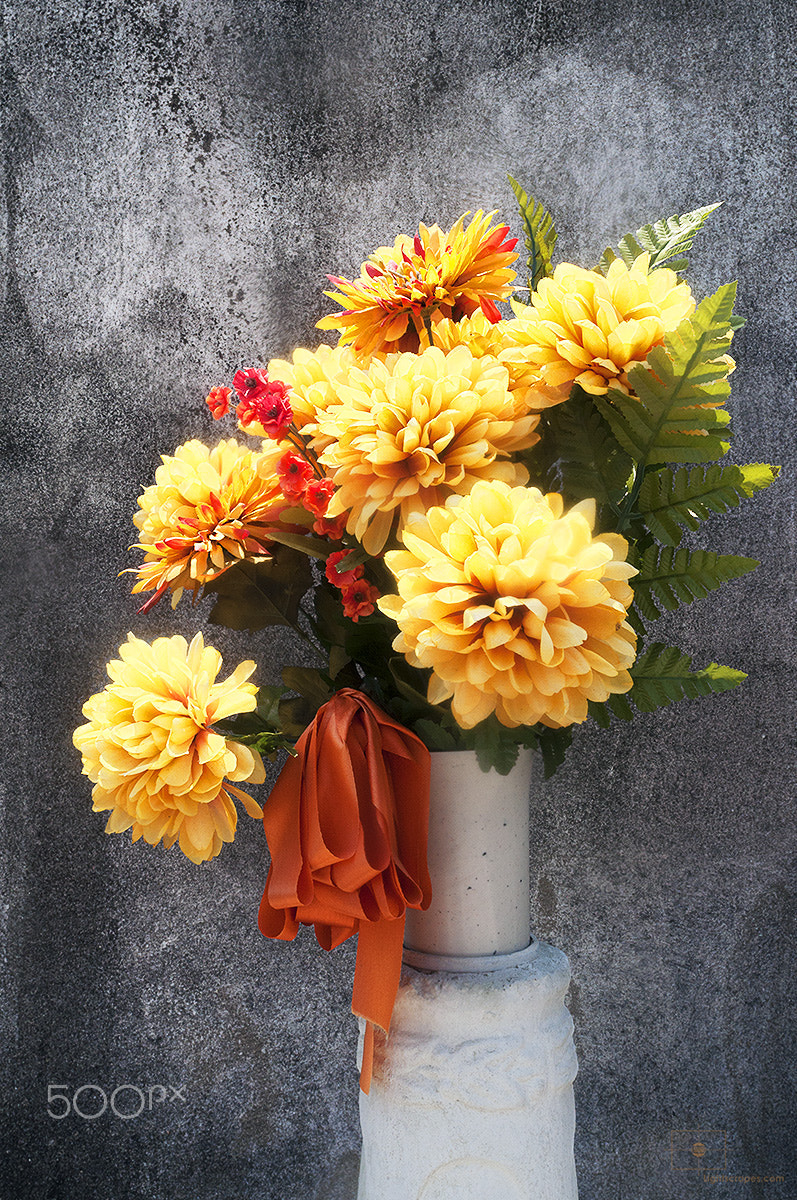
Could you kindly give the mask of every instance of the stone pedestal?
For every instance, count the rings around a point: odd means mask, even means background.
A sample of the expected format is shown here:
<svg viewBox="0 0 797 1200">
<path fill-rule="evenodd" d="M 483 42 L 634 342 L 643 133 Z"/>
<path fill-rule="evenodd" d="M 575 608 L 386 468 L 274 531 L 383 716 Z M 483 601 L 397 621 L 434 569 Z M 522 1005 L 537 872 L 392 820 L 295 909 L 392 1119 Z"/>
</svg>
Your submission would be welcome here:
<svg viewBox="0 0 797 1200">
<path fill-rule="evenodd" d="M 419 963 L 443 965 L 437 956 L 407 953 L 416 966 L 405 965 L 388 1039 L 378 1033 L 371 1094 L 359 1096 L 363 1143 L 358 1200 L 577 1200 L 577 1189 L 573 1153 L 574 1123 L 573 1081 L 577 1068 L 572 1036 L 572 1019 L 563 1002 L 571 974 L 564 953 L 536 941 L 525 951 L 492 957 L 445 960 L 446 969 L 423 970 Z"/>
</svg>

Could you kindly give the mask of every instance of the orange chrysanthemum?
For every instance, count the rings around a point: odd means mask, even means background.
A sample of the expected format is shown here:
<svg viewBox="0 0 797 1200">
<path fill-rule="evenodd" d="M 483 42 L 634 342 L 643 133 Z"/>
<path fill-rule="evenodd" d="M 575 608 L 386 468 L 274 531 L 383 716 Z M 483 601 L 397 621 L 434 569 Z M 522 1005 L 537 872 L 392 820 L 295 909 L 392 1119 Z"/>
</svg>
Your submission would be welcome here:
<svg viewBox="0 0 797 1200">
<path fill-rule="evenodd" d="M 471 728 L 494 712 L 505 727 L 541 724 L 557 728 L 586 720 L 588 701 L 605 701 L 611 694 L 627 692 L 633 683 L 628 671 L 635 657 L 636 637 L 625 616 L 634 596 L 627 580 L 637 572 L 626 562 L 627 542 L 617 534 L 592 535 L 595 501 L 583 501 L 565 513 L 561 495 L 486 481 L 408 523 L 402 534 L 405 549 L 387 553 L 386 561 L 397 580 L 398 594 L 379 599 L 379 608 L 398 623 L 400 633 L 393 645 L 413 666 L 433 669 L 428 700 L 437 704 L 450 698 L 453 716 L 462 727 Z"/>
<path fill-rule="evenodd" d="M 506 225 L 491 226 L 495 211 L 485 215 L 480 209 L 466 228 L 467 213 L 460 217 L 448 232 L 421 224 L 416 236 L 400 235 L 392 247 L 379 247 L 363 265 L 358 280 L 329 276 L 337 291 L 324 293 L 341 304 L 342 311 L 322 318 L 317 327 L 339 330 L 341 344 L 353 344 L 358 355 L 365 359 L 380 351 L 415 351 L 428 343 L 423 324 L 435 314 L 458 318 L 482 309 L 492 321 L 501 319 L 495 302 L 508 297 L 515 274 L 510 265 L 519 257 L 514 252 L 515 240 L 505 241 L 509 229 Z"/>
<path fill-rule="evenodd" d="M 649 270 L 649 254 L 642 254 L 629 269 L 619 258 L 610 265 L 606 276 L 565 263 L 556 267 L 552 278 L 542 279 L 528 306 L 512 303 L 517 318 L 504 324 L 506 348 L 501 357 L 519 369 L 523 364 L 532 369 L 531 381 L 555 404 L 566 400 L 574 383 L 590 394 L 604 394 L 612 386 L 629 392 L 627 373 L 637 363 L 644 362 L 652 348 L 663 343 L 664 336 L 694 311 L 695 304 L 688 284 L 679 282 L 675 273 L 667 268 Z"/>
<path fill-rule="evenodd" d="M 508 372 L 492 357 L 475 358 L 467 348 L 461 345 L 447 354 L 435 346 L 418 354 L 389 355 L 385 362 L 373 361 L 368 370 L 354 371 L 338 389 L 338 400 L 318 417 L 318 428 L 327 445 L 319 459 L 337 488 L 326 514 L 348 513 L 347 528 L 372 555 L 381 551 L 397 518 L 401 522 L 433 505 L 442 503 L 453 492 L 465 492 L 481 478 L 498 478 L 513 484 L 525 483 L 529 475 L 522 465 L 509 461 L 508 456 L 537 442 L 538 415 L 532 414 L 508 391 Z"/>
<path fill-rule="evenodd" d="M 216 732 L 212 723 L 255 709 L 257 686 L 246 681 L 255 669 L 254 662 L 242 662 L 225 682 L 215 683 L 222 657 L 197 634 L 188 647 L 184 637 L 157 638 L 151 645 L 131 635 L 107 668 L 111 682 L 82 707 L 88 723 L 77 728 L 72 739 L 83 758 L 83 772 L 93 781 L 93 811 L 110 811 L 106 833 L 132 830 L 133 842 L 142 837 L 150 844 L 178 845 L 195 864 L 216 857 L 223 843 L 233 841 L 238 817 L 233 798 L 240 800 L 251 817 L 262 817 L 262 808 L 233 782 L 263 783 L 266 774 L 259 753 Z"/>
<path fill-rule="evenodd" d="M 178 448 L 172 456 L 162 456 L 162 466 L 157 469 L 155 484 L 145 489 L 138 501 L 141 510 L 133 517 L 142 537 L 136 547 L 145 551 L 145 558 L 137 570 L 133 593 L 155 589 L 155 595 L 144 607 L 150 607 L 168 588 L 173 590 L 175 604 L 184 588 L 195 592 L 241 559 L 261 557 L 268 553 L 267 528 L 277 520 L 286 503 L 279 486 L 275 463 L 283 450 L 280 446 L 267 447 L 259 454 L 229 438 L 211 449 L 195 439 Z"/>
</svg>

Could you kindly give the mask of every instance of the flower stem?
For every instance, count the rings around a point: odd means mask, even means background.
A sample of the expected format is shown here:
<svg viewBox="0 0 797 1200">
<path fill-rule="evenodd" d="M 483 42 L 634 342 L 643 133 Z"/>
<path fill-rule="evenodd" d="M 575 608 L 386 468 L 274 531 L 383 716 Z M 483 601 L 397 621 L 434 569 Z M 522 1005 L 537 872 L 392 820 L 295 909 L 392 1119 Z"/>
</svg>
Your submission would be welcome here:
<svg viewBox="0 0 797 1200">
<path fill-rule="evenodd" d="M 427 312 L 423 312 L 422 317 L 423 323 L 428 339 L 428 348 L 434 347 L 433 329 L 431 319 L 431 314 Z"/>
<path fill-rule="evenodd" d="M 634 478 L 633 483 L 619 512 L 616 532 L 621 533 L 630 525 L 633 514 L 645 476 L 646 470 L 645 465 L 637 463 L 634 468 Z"/>
</svg>

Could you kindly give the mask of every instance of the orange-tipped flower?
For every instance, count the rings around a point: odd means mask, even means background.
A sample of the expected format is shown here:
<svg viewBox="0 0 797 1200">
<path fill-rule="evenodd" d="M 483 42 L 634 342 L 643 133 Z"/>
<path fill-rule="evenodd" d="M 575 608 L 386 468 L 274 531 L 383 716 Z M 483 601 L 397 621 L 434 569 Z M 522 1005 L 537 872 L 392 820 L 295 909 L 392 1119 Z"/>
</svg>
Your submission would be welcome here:
<svg viewBox="0 0 797 1200">
<path fill-rule="evenodd" d="M 196 594 L 202 586 L 241 559 L 263 557 L 268 553 L 267 529 L 277 520 L 286 503 L 280 489 L 275 465 L 281 451 L 277 445 L 258 454 L 230 438 L 211 449 L 195 439 L 178 448 L 172 456 L 162 456 L 162 466 L 156 471 L 156 482 L 139 497 L 140 511 L 133 517 L 142 537 L 136 546 L 145 552 L 132 593 L 154 590 L 155 594 L 143 608 L 150 607 L 168 589 L 173 590 L 175 604 L 184 588 Z"/>
<path fill-rule="evenodd" d="M 423 324 L 436 314 L 457 319 L 482 309 L 490 320 L 498 321 L 501 315 L 495 303 L 508 297 L 515 274 L 511 267 L 518 257 L 514 250 L 516 240 L 507 241 L 508 226 L 491 226 L 495 211 L 485 215 L 480 209 L 466 228 L 467 213 L 460 217 L 448 232 L 421 224 L 415 238 L 400 234 L 392 247 L 379 247 L 363 265 L 358 280 L 329 277 L 338 290 L 325 293 L 341 304 L 342 311 L 322 318 L 317 327 L 339 330 L 341 345 L 352 344 L 359 357 L 367 358 L 380 351 L 416 351 L 427 342 Z"/>
</svg>

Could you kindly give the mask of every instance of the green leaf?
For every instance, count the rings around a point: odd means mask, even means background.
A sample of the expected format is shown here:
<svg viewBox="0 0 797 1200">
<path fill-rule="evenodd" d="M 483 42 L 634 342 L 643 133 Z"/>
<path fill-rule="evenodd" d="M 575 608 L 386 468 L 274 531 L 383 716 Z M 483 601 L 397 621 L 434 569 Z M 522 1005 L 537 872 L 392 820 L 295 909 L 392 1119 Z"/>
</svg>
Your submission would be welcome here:
<svg viewBox="0 0 797 1200">
<path fill-rule="evenodd" d="M 699 305 L 695 313 L 665 337 L 665 345 L 656 347 L 650 353 L 646 364 L 638 364 L 629 371 L 628 380 L 634 396 L 611 388 L 606 396 L 595 396 L 594 401 L 620 443 L 642 470 L 653 464 L 706 462 L 723 457 L 730 445 L 718 435 L 729 424 L 729 414 L 721 406 L 730 391 L 726 356 L 730 335 L 730 319 L 737 285 L 732 283 L 723 286 Z"/>
<path fill-rule="evenodd" d="M 691 552 L 683 548 L 653 546 L 644 553 L 639 564 L 639 575 L 632 580 L 635 604 L 645 618 L 655 620 L 660 614 L 659 610 L 674 611 L 680 604 L 687 604 L 704 597 L 724 583 L 752 571 L 759 564 L 757 559 L 698 550 Z"/>
<path fill-rule="evenodd" d="M 613 715 L 625 721 L 632 721 L 634 714 L 628 700 L 628 693 L 624 694 L 613 694 L 604 702 L 598 702 L 592 701 L 588 702 L 589 716 L 602 728 L 609 728 L 611 724 L 611 716 Z"/>
<path fill-rule="evenodd" d="M 541 279 L 552 274 L 552 255 L 558 236 L 554 227 L 553 219 L 543 205 L 527 194 L 516 180 L 508 176 L 509 181 L 518 202 L 520 214 L 524 224 L 526 247 L 528 251 L 529 288 L 533 291 Z"/>
<path fill-rule="evenodd" d="M 318 708 L 331 698 L 332 692 L 329 679 L 320 671 L 314 668 L 296 667 L 289 666 L 282 669 L 282 679 L 287 688 L 315 704 Z"/>
<path fill-rule="evenodd" d="M 268 539 L 294 549 L 311 558 L 326 560 L 335 547 L 327 540 L 307 535 L 303 535 L 276 527 L 269 527 L 267 531 Z"/>
<path fill-rule="evenodd" d="M 304 556 L 282 547 L 274 547 L 272 555 L 260 562 L 244 561 L 240 562 L 206 585 L 204 590 L 218 596 L 209 616 L 210 623 L 237 630 L 256 630 L 275 625 L 295 626 L 301 600 L 312 584 L 311 566 Z"/>
<path fill-rule="evenodd" d="M 722 693 L 739 685 L 746 677 L 745 673 L 732 668 L 714 663 L 699 671 L 692 671 L 690 658 L 678 650 L 660 643 L 654 643 L 637 660 L 631 670 L 634 685 L 630 695 L 639 712 L 649 712 L 682 699 L 692 699 L 715 693 Z"/>
<path fill-rule="evenodd" d="M 667 469 L 647 475 L 639 491 L 638 508 L 652 534 L 662 543 L 675 546 L 679 544 L 682 534 L 681 527 L 694 531 L 709 515 L 727 512 L 774 482 L 780 473 L 780 467 L 757 463 L 740 466 L 715 464 L 705 467 L 696 466 L 690 470 L 680 466 L 675 472 Z"/>
<path fill-rule="evenodd" d="M 650 255 L 650 269 L 666 266 L 680 274 L 688 268 L 688 260 L 685 256 L 690 251 L 695 237 L 707 219 L 721 205 L 717 203 L 679 216 L 672 216 L 644 226 L 632 234 L 626 235 L 620 240 L 616 254 L 611 248 L 607 248 L 596 269 L 605 275 L 612 261 L 620 257 L 629 268 L 635 260 L 647 251 Z"/>
<path fill-rule="evenodd" d="M 501 725 L 493 714 L 475 726 L 472 732 L 473 745 L 481 770 L 485 773 L 494 768 L 500 775 L 508 775 L 517 761 L 519 749 L 518 741 L 512 736 L 513 732 Z"/>
<path fill-rule="evenodd" d="M 543 757 L 545 779 L 551 778 L 563 763 L 568 749 L 572 742 L 573 732 L 571 727 L 554 729 L 538 725 L 535 729 L 538 745 Z"/>
<path fill-rule="evenodd" d="M 419 719 L 440 720 L 443 713 L 448 711 L 430 703 L 427 698 L 427 686 L 431 672 L 418 670 L 410 666 L 404 657 L 394 655 L 387 661 L 393 687 L 400 697 L 409 704 L 409 708 L 405 705 L 403 709 L 403 719 L 411 721 L 413 726 Z"/>
<path fill-rule="evenodd" d="M 286 738 L 295 743 L 314 718 L 319 707 L 303 696 L 284 697 L 280 702 L 279 709 L 279 717 L 280 725 Z"/>
<path fill-rule="evenodd" d="M 544 414 L 544 452 L 551 465 L 546 473 L 546 489 L 560 491 L 572 502 L 593 496 L 599 505 L 613 505 L 622 495 L 631 470 L 631 459 L 615 438 L 609 425 L 595 406 L 594 399 L 577 386 L 565 403 L 557 405 Z"/>
<path fill-rule="evenodd" d="M 424 718 L 414 721 L 413 730 L 421 739 L 430 751 L 454 751 L 460 747 L 456 737 L 451 730 L 441 723 Z"/>
</svg>

